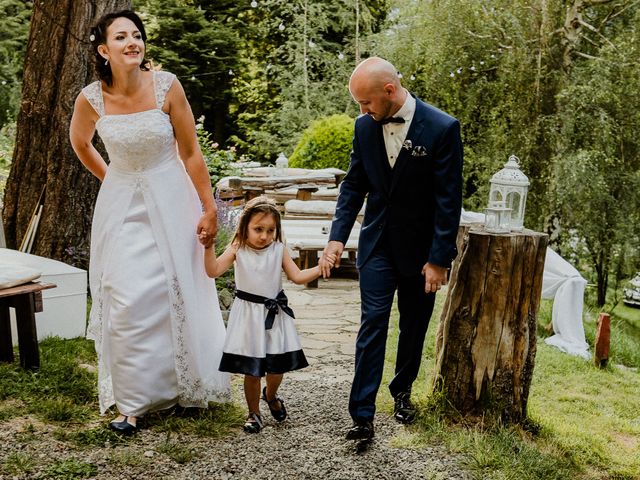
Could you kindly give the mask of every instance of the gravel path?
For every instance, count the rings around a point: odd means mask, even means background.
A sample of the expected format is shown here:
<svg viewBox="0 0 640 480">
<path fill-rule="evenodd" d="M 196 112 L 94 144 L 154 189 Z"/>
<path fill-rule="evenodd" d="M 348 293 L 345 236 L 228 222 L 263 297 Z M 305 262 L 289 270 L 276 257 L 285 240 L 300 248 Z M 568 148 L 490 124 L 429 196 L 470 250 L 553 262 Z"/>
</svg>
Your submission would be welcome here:
<svg viewBox="0 0 640 480">
<path fill-rule="evenodd" d="M 195 456 L 185 464 L 178 464 L 168 456 L 157 451 L 158 446 L 167 440 L 166 434 L 155 432 L 151 429 L 142 430 L 129 445 L 112 448 L 76 449 L 54 439 L 46 425 L 35 426 L 40 440 L 22 447 L 16 444 L 17 433 L 14 428 L 0 430 L 0 445 L 16 451 L 27 448 L 32 456 L 40 457 L 73 458 L 96 465 L 99 473 L 91 478 L 104 479 L 321 479 L 357 480 L 362 479 L 468 479 L 458 465 L 459 459 L 449 454 L 440 446 L 415 449 L 393 447 L 393 438 L 405 435 L 405 427 L 398 425 L 388 413 L 378 413 L 375 421 L 376 435 L 372 443 L 361 445 L 343 439 L 350 422 L 347 410 L 347 402 L 353 366 L 353 347 L 359 319 L 359 301 L 356 281 L 333 279 L 328 282 L 320 282 L 319 289 L 311 290 L 287 284 L 286 289 L 297 318 L 297 323 L 311 367 L 285 376 L 280 395 L 285 399 L 290 416 L 284 423 L 278 424 L 271 418 L 265 405 L 263 410 L 266 426 L 260 434 L 250 436 L 239 430 L 219 440 L 188 435 L 177 435 L 170 440 L 194 449 Z M 236 403 L 243 404 L 239 382 L 234 382 Z M 31 476 L 14 478 L 43 478 L 36 472 Z M 380 394 L 387 394 L 384 386 Z"/>
</svg>

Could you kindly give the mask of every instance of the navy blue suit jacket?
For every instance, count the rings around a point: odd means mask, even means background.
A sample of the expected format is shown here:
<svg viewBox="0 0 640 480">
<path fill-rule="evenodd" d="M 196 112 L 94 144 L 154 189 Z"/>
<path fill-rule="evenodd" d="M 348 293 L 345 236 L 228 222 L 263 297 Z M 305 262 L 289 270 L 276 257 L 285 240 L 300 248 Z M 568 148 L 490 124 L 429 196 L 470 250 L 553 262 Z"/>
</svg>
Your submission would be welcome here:
<svg viewBox="0 0 640 480">
<path fill-rule="evenodd" d="M 402 275 L 418 275 L 426 262 L 448 268 L 456 255 L 456 240 L 462 204 L 462 174 L 463 154 L 459 122 L 454 118 L 432 106 L 416 99 L 416 110 L 403 147 L 392 170 L 386 153 L 381 125 L 368 115 L 359 116 L 356 121 L 349 169 L 342 183 L 329 239 L 345 243 L 366 197 L 367 203 L 359 241 L 357 261 L 358 268 L 365 264 L 384 232 L 388 238 L 394 263 Z"/>
</svg>

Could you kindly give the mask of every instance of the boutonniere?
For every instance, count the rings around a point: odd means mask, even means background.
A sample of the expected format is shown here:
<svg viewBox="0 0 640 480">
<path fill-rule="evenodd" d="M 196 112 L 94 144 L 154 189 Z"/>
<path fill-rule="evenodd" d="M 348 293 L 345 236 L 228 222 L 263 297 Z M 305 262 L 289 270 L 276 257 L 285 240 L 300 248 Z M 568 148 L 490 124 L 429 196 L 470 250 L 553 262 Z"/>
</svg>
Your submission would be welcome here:
<svg viewBox="0 0 640 480">
<path fill-rule="evenodd" d="M 427 150 L 425 146 L 419 145 L 413 146 L 412 140 L 408 139 L 403 142 L 402 148 L 411 152 L 411 156 L 422 157 L 427 155 Z"/>
</svg>

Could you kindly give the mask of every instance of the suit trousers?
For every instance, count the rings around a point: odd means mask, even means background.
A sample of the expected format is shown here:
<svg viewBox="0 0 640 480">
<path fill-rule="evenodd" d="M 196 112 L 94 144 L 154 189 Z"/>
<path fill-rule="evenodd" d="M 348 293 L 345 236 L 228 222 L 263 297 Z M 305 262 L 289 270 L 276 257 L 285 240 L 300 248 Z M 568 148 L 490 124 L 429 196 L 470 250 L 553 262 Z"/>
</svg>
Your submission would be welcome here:
<svg viewBox="0 0 640 480">
<path fill-rule="evenodd" d="M 421 273 L 409 277 L 400 275 L 394 265 L 388 242 L 383 239 L 360 269 L 361 323 L 356 342 L 355 371 L 349 402 L 349 411 L 352 418 L 372 420 L 375 412 L 375 400 L 382 378 L 389 319 L 396 289 L 398 293 L 399 334 L 395 370 L 395 375 L 388 387 L 393 397 L 402 392 L 410 392 L 420 367 L 424 341 L 435 300 L 435 293 L 425 293 L 425 280 Z"/>
</svg>

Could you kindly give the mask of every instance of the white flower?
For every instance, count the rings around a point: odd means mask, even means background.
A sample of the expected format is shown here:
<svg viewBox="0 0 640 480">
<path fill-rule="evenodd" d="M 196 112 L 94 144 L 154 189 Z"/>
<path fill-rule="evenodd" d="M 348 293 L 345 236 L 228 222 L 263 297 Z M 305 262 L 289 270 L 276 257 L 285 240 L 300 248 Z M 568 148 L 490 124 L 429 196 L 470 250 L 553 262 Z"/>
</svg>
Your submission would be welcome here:
<svg viewBox="0 0 640 480">
<path fill-rule="evenodd" d="M 213 148 L 217 148 L 219 147 L 219 143 L 215 142 L 212 144 Z"/>
<path fill-rule="evenodd" d="M 205 119 L 205 116 L 204 115 L 200 115 L 202 116 L 198 117 L 197 122 L 199 123 L 203 123 Z"/>
<path fill-rule="evenodd" d="M 95 41 L 95 35 L 93 34 L 92 33 L 89 37 L 89 38 L 91 42 Z"/>
<path fill-rule="evenodd" d="M 201 123 L 197 123 L 199 124 L 196 124 L 196 130 L 201 130 L 203 129 L 203 125 Z"/>
</svg>

